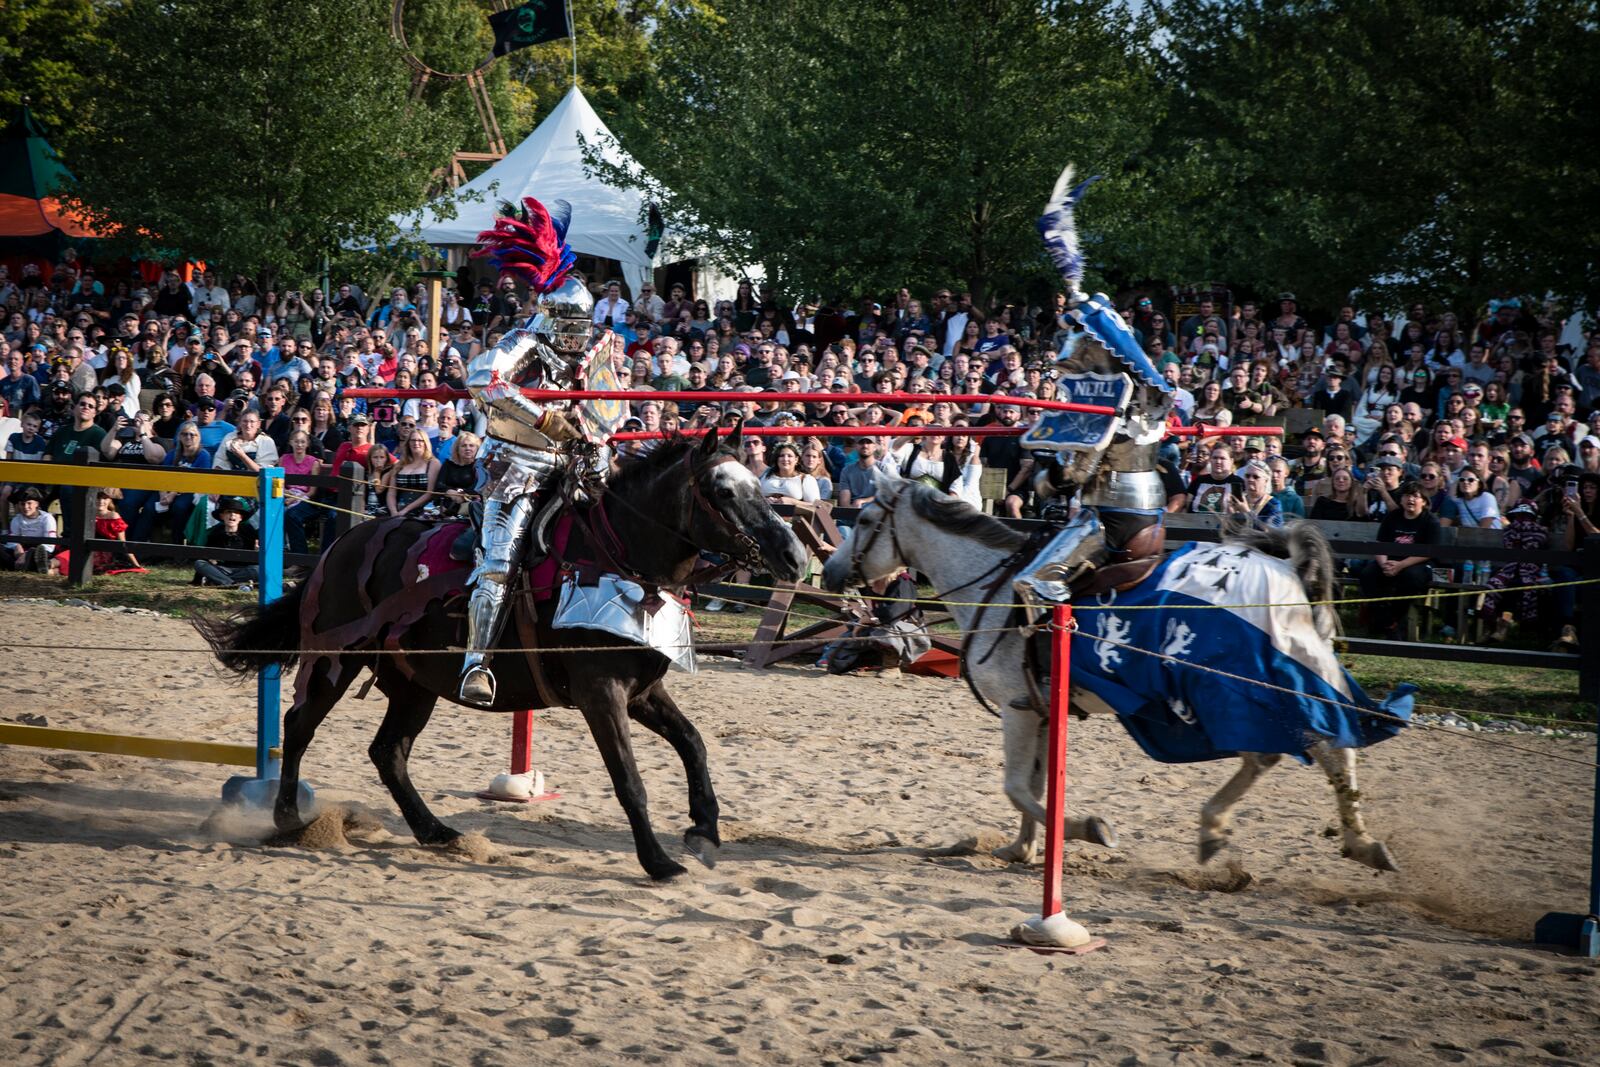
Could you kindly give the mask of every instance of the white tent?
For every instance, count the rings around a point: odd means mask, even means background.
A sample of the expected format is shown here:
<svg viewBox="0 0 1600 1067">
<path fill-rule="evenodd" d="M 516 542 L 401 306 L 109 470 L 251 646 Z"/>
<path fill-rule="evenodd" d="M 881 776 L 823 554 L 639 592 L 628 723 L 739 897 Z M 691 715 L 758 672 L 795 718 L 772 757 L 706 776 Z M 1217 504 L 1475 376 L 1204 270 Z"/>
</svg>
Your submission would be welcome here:
<svg viewBox="0 0 1600 1067">
<path fill-rule="evenodd" d="M 492 227 L 497 206 L 502 201 L 518 202 L 526 195 L 546 203 L 565 198 L 573 207 L 567 240 L 577 253 L 620 261 L 629 292 L 636 294 L 652 269 L 643 219 L 643 196 L 638 190 L 620 189 L 586 175 L 579 139 L 608 163 L 633 170 L 638 165 L 621 148 L 576 85 L 525 140 L 485 172 L 447 196 L 455 201 L 456 217 L 442 220 L 432 207 L 394 220 L 405 231 L 416 225 L 423 241 L 434 246 L 471 246 L 479 233 Z M 460 200 L 462 193 L 481 194 L 478 200 Z"/>
</svg>

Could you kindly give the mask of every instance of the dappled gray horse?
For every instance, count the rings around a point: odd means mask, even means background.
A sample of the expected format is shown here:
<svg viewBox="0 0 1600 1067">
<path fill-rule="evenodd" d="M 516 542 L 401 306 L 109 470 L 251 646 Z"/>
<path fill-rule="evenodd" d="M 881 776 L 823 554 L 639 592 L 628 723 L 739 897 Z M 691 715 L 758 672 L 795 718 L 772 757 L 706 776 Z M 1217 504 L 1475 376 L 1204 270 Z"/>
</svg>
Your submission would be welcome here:
<svg viewBox="0 0 1600 1067">
<path fill-rule="evenodd" d="M 1078 600 L 1080 630 L 1073 639 L 1071 704 L 1077 713 L 1114 711 L 1147 753 L 1172 763 L 1239 756 L 1241 769 L 1202 807 L 1198 850 L 1204 863 L 1228 843 L 1230 811 L 1260 775 L 1287 754 L 1322 767 L 1336 795 L 1345 856 L 1377 870 L 1398 870 L 1386 846 L 1366 832 L 1355 775 L 1355 749 L 1393 735 L 1409 716 L 1409 686 L 1383 705 L 1373 704 L 1341 668 L 1333 651 L 1332 560 L 1325 538 L 1308 523 L 1277 530 L 1233 532 L 1219 545 L 1191 544 L 1170 555 L 1136 585 Z M 963 665 L 977 694 L 1000 710 L 1004 734 L 1004 792 L 1023 817 L 1017 839 L 994 853 L 1005 860 L 1031 862 L 1036 858 L 1043 808 L 1047 723 L 1028 687 L 1025 642 L 1036 639 L 1016 626 L 1009 581 L 999 579 L 1020 568 L 1021 533 L 934 489 L 882 474 L 877 496 L 823 570 L 826 585 L 832 590 L 893 575 L 908 565 L 928 578 L 967 636 Z M 1068 837 L 1096 838 L 1093 820 L 1075 819 L 1067 827 Z M 993 598 L 974 595 L 976 589 L 1004 590 Z M 1210 603 L 1225 610 L 1182 610 Z"/>
</svg>

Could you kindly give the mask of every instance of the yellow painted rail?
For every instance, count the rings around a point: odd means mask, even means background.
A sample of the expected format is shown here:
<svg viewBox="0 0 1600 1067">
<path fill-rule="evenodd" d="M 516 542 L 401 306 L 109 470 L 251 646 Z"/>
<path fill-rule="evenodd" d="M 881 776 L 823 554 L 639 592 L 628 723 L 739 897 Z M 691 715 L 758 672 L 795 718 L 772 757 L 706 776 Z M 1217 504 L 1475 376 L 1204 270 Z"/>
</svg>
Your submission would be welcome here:
<svg viewBox="0 0 1600 1067">
<path fill-rule="evenodd" d="M 111 486 L 129 489 L 255 496 L 257 484 L 254 477 L 175 468 L 105 464 L 84 465 L 34 462 L 0 461 L 0 482 L 24 483 L 81 487 Z"/>
<path fill-rule="evenodd" d="M 256 767 L 256 745 L 196 741 L 79 731 L 5 723 L 0 723 L 0 744 L 68 750 L 248 767 Z M 270 754 L 273 759 L 281 759 L 281 749 L 273 748 Z"/>
</svg>

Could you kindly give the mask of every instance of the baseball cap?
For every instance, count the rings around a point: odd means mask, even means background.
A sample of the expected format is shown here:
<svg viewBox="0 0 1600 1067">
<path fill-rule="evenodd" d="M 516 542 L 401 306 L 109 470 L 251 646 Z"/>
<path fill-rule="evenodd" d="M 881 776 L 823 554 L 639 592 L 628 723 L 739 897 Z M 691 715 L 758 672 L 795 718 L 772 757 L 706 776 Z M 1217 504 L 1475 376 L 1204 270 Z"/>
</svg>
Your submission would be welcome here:
<svg viewBox="0 0 1600 1067">
<path fill-rule="evenodd" d="M 801 375 L 797 372 L 792 370 L 785 373 L 780 380 L 784 382 L 793 381 L 801 381 L 802 379 Z"/>
<path fill-rule="evenodd" d="M 1405 464 L 1400 458 L 1393 456 L 1382 456 L 1376 460 L 1374 466 L 1380 468 L 1404 468 Z"/>
<path fill-rule="evenodd" d="M 1243 451 L 1260 453 L 1265 451 L 1265 447 L 1259 438 L 1251 437 L 1244 442 Z"/>
<path fill-rule="evenodd" d="M 1297 297 L 1293 292 L 1285 291 L 1279 293 L 1278 296 L 1279 301 L 1290 301 L 1297 302 Z"/>
<path fill-rule="evenodd" d="M 703 372 L 709 373 L 709 367 L 705 362 L 697 361 L 689 365 L 689 370 L 699 370 Z"/>
<path fill-rule="evenodd" d="M 1316 437 L 1314 438 L 1325 440 L 1325 436 L 1321 430 L 1315 427 L 1312 427 L 1303 432 L 1301 436 L 1302 441 L 1309 438 Z"/>
<path fill-rule="evenodd" d="M 218 403 L 214 398 L 208 397 L 203 397 L 196 403 L 196 411 L 215 411 L 218 407 Z"/>
<path fill-rule="evenodd" d="M 351 425 L 370 425 L 370 418 L 364 413 L 356 413 L 349 418 L 348 423 Z"/>
<path fill-rule="evenodd" d="M 1449 438 L 1444 443 L 1450 447 L 1465 451 L 1468 445 L 1464 438 L 1458 436 Z"/>
<path fill-rule="evenodd" d="M 120 381 L 113 381 L 106 384 L 104 388 L 108 396 L 126 396 L 126 387 Z"/>
<path fill-rule="evenodd" d="M 1484 391 L 1481 385 L 1474 381 L 1469 381 L 1462 386 L 1460 391 L 1465 395 L 1476 395 L 1481 396 Z"/>
<path fill-rule="evenodd" d="M 65 393 L 69 394 L 73 392 L 73 387 L 71 383 L 67 381 L 55 381 L 51 387 L 53 392 L 60 393 Z"/>
<path fill-rule="evenodd" d="M 1518 433 L 1510 438 L 1511 443 L 1520 442 L 1526 444 L 1531 447 L 1534 443 L 1532 436 L 1526 433 Z"/>
<path fill-rule="evenodd" d="M 627 431 L 638 431 L 644 429 L 644 425 L 643 420 L 636 416 L 630 416 L 625 419 L 621 425 L 622 430 Z"/>
<path fill-rule="evenodd" d="M 1600 450 L 1600 437 L 1592 435 L 1585 435 L 1578 443 L 1579 447 L 1594 447 Z"/>
</svg>

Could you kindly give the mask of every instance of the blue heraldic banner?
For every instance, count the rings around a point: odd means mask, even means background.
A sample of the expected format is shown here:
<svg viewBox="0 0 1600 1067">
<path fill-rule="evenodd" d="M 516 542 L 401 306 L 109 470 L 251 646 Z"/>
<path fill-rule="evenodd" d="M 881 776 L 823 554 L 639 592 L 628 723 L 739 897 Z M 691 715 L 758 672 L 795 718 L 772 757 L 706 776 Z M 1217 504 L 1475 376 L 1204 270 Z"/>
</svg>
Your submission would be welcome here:
<svg viewBox="0 0 1600 1067">
<path fill-rule="evenodd" d="M 1079 630 L 1072 639 L 1071 684 L 1103 699 L 1147 755 L 1166 764 L 1204 761 L 1251 752 L 1288 754 L 1308 764 L 1307 747 L 1320 739 L 1339 747 L 1364 747 L 1396 735 L 1410 718 L 1413 686 L 1401 686 L 1381 705 L 1368 697 L 1337 661 L 1329 642 L 1317 634 L 1302 584 L 1288 562 L 1239 546 L 1195 543 L 1177 550 L 1136 588 L 1079 602 Z M 1212 668 L 1280 688 L 1267 688 L 1188 665 Z"/>
</svg>

